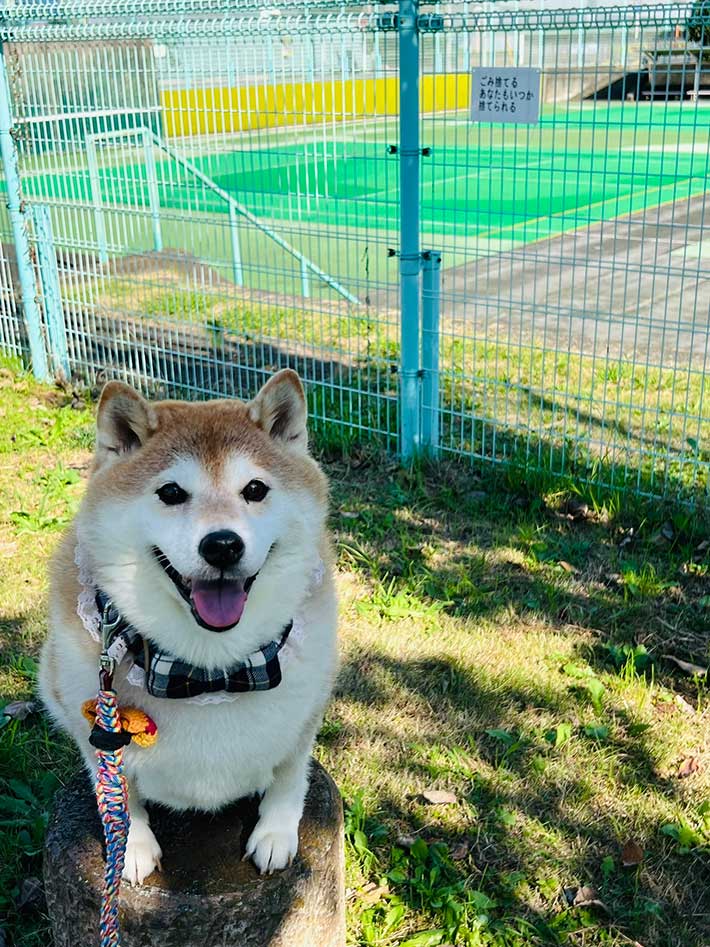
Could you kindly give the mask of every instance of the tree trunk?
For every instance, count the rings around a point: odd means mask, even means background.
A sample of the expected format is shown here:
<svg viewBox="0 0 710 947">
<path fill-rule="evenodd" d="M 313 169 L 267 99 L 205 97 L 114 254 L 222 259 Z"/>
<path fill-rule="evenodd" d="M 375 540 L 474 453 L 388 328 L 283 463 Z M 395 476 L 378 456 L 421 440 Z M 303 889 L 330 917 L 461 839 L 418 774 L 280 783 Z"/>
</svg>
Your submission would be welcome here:
<svg viewBox="0 0 710 947">
<path fill-rule="evenodd" d="M 216 814 L 176 813 L 152 806 L 151 824 L 163 852 L 163 871 L 149 876 L 141 887 L 122 885 L 120 900 L 122 947 L 345 947 L 343 822 L 341 797 L 331 777 L 314 761 L 306 806 L 301 824 L 298 856 L 291 866 L 270 876 L 260 876 L 250 862 L 242 862 L 245 845 L 257 817 L 258 800 L 244 800 Z M 46 841 L 44 871 L 47 902 L 53 927 L 55 947 L 97 947 L 101 895 L 104 873 L 102 835 L 93 790 L 83 774 L 57 795 Z"/>
</svg>

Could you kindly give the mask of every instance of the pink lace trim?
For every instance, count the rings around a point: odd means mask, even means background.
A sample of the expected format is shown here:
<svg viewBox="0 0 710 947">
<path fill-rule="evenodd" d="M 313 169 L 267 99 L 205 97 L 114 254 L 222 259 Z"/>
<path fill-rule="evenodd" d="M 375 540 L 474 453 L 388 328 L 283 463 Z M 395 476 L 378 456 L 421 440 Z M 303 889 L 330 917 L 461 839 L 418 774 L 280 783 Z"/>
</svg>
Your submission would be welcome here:
<svg viewBox="0 0 710 947">
<path fill-rule="evenodd" d="M 80 589 L 77 600 L 77 613 L 84 627 L 95 641 L 100 641 L 100 617 L 95 598 L 95 588 L 92 578 L 89 564 L 81 542 L 77 542 L 75 549 L 74 560 L 78 568 L 78 574 Z"/>
</svg>

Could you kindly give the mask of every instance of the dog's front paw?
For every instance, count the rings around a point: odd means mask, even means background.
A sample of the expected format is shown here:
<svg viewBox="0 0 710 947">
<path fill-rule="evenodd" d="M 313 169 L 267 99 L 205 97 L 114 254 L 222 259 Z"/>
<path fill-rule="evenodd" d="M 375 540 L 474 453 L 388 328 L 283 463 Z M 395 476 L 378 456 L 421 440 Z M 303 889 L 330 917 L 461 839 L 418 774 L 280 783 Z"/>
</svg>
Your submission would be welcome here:
<svg viewBox="0 0 710 947">
<path fill-rule="evenodd" d="M 260 819 L 250 837 L 246 849 L 245 858 L 251 857 L 260 873 L 270 873 L 282 869 L 291 864 L 298 850 L 298 823 L 291 827 L 283 827 L 277 828 L 267 825 L 264 820 Z"/>
<path fill-rule="evenodd" d="M 159 845 L 152 831 L 147 823 L 139 821 L 131 824 L 128 837 L 123 874 L 123 879 L 132 885 L 140 885 L 146 877 L 152 873 L 156 868 L 160 869 L 162 853 Z"/>
</svg>

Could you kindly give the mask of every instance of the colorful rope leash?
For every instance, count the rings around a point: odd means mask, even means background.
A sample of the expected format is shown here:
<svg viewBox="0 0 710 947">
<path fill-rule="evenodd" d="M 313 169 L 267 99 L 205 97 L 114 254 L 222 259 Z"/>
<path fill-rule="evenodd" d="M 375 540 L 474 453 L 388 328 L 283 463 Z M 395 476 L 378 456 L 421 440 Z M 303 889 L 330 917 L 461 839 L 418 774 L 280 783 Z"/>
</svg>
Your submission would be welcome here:
<svg viewBox="0 0 710 947">
<path fill-rule="evenodd" d="M 100 947 L 120 947 L 120 934 L 118 914 L 118 903 L 121 877 L 123 872 L 130 819 L 128 805 L 127 783 L 123 771 L 123 748 L 130 742 L 131 736 L 123 730 L 113 684 L 114 661 L 104 651 L 101 657 L 100 684 L 97 698 L 95 722 L 89 740 L 95 748 L 98 761 L 98 771 L 95 788 L 98 808 L 103 827 L 106 850 L 106 860 L 100 924 Z"/>
</svg>

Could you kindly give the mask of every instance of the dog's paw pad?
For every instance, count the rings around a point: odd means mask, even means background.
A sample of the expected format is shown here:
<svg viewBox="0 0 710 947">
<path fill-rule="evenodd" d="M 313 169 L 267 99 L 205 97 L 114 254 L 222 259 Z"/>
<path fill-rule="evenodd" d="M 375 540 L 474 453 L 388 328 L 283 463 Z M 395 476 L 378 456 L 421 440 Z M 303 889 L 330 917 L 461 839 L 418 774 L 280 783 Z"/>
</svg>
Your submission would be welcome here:
<svg viewBox="0 0 710 947">
<path fill-rule="evenodd" d="M 138 826 L 135 830 L 131 827 L 127 844 L 123 874 L 123 880 L 132 885 L 140 885 L 156 868 L 160 869 L 160 862 L 162 855 L 161 849 L 150 828 L 146 826 Z"/>
<path fill-rule="evenodd" d="M 298 832 L 297 827 L 291 830 L 282 829 L 270 831 L 257 825 L 248 841 L 245 857 L 251 857 L 260 874 L 269 873 L 286 868 L 293 860 L 298 850 Z"/>
</svg>

